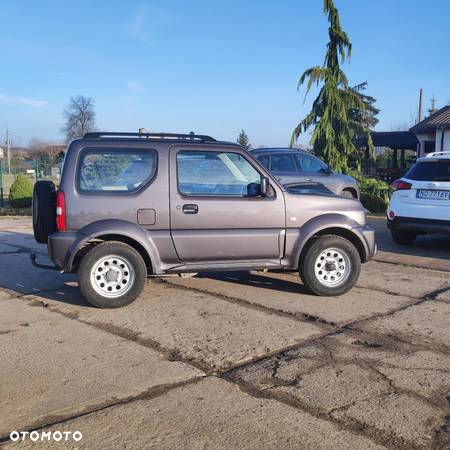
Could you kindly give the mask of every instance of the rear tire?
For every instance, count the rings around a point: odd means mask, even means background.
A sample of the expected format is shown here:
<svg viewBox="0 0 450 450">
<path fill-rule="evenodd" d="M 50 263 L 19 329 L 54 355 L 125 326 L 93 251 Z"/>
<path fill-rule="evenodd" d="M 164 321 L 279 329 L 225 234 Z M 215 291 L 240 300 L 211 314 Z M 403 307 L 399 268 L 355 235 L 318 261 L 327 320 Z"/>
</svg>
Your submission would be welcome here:
<svg viewBox="0 0 450 450">
<path fill-rule="evenodd" d="M 354 245 L 349 241 L 342 237 L 334 235 L 324 235 L 317 238 L 308 246 L 299 263 L 299 270 L 300 276 L 305 286 L 312 292 L 317 295 L 324 296 L 339 296 L 349 291 L 356 283 L 359 277 L 361 265 L 361 259 L 358 251 Z"/>
<path fill-rule="evenodd" d="M 147 276 L 147 268 L 141 255 L 132 247 L 121 242 L 113 241 L 108 241 L 96 245 L 83 256 L 80 262 L 78 272 L 79 288 L 84 298 L 92 305 L 101 308 L 117 308 L 125 306 L 131 303 L 137 298 L 144 288 Z"/>
<path fill-rule="evenodd" d="M 32 217 L 34 237 L 37 242 L 41 244 L 47 244 L 49 235 L 50 235 L 56 231 L 56 192 L 54 183 L 51 181 L 39 181 L 35 183 L 33 190 L 32 205 Z"/>
<path fill-rule="evenodd" d="M 417 236 L 417 234 L 413 232 L 407 231 L 391 230 L 391 234 L 392 238 L 397 244 L 402 245 L 409 245 L 413 243 Z"/>
</svg>

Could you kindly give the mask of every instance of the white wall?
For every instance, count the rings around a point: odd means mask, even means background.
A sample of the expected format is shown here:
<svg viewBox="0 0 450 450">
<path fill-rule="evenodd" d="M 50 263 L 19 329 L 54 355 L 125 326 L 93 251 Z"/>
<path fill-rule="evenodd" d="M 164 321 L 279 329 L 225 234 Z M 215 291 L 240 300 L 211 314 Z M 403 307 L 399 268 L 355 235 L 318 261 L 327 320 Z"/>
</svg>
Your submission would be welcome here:
<svg viewBox="0 0 450 450">
<path fill-rule="evenodd" d="M 444 134 L 443 151 L 450 151 L 450 129 L 446 129 L 444 130 L 437 130 L 436 137 L 436 151 L 441 151 L 441 146 L 442 132 L 446 133 Z"/>
</svg>

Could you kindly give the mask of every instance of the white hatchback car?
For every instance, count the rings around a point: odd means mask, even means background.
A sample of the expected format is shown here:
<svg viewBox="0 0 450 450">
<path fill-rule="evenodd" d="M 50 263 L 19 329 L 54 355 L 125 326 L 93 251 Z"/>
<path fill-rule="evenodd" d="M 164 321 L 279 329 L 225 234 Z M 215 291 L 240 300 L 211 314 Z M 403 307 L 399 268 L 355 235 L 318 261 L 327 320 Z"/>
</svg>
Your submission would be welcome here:
<svg viewBox="0 0 450 450">
<path fill-rule="evenodd" d="M 390 230 L 394 241 L 403 245 L 411 244 L 418 234 L 437 233 L 450 234 L 450 151 L 432 153 L 419 159 L 402 178 L 393 183 L 394 190 L 387 213 L 387 225 Z"/>
</svg>

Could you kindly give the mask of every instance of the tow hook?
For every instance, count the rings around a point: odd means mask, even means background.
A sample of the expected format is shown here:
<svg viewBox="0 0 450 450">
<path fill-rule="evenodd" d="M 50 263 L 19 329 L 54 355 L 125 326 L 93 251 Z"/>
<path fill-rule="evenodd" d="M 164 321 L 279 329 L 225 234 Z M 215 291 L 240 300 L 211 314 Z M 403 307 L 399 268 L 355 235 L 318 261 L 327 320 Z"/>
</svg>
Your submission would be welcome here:
<svg viewBox="0 0 450 450">
<path fill-rule="evenodd" d="M 31 253 L 30 255 L 31 263 L 33 266 L 41 269 L 54 270 L 60 270 L 60 268 L 55 265 L 56 266 L 52 266 L 38 263 L 37 261 L 36 263 L 36 255 L 35 253 Z"/>
</svg>

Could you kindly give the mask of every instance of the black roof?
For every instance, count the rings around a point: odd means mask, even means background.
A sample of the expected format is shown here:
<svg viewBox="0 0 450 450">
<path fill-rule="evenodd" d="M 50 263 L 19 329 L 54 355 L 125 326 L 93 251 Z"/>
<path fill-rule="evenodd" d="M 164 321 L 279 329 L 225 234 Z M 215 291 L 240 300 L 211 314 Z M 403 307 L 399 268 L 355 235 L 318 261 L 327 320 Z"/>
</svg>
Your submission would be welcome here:
<svg viewBox="0 0 450 450">
<path fill-rule="evenodd" d="M 388 132 L 371 132 L 371 136 L 374 147 L 388 147 L 394 149 L 415 150 L 417 149 L 418 141 L 414 133 L 410 131 L 392 131 Z M 362 146 L 367 146 L 367 138 L 365 137 L 358 140 L 357 145 Z"/>
<path fill-rule="evenodd" d="M 433 131 L 437 128 L 442 127 L 450 127 L 450 105 L 447 105 L 415 125 L 409 131 L 416 133 L 424 132 Z"/>
</svg>

